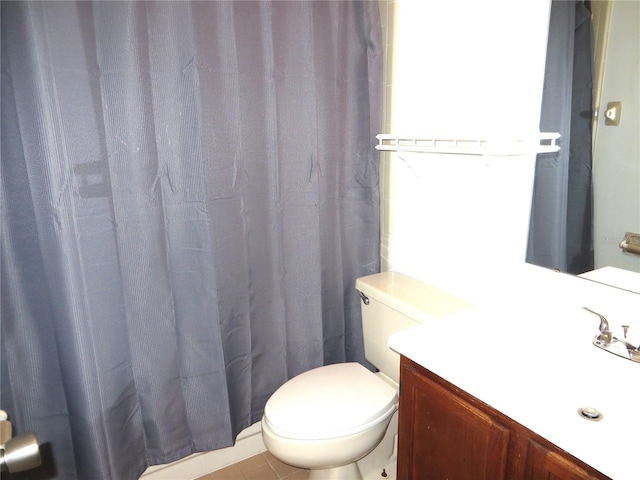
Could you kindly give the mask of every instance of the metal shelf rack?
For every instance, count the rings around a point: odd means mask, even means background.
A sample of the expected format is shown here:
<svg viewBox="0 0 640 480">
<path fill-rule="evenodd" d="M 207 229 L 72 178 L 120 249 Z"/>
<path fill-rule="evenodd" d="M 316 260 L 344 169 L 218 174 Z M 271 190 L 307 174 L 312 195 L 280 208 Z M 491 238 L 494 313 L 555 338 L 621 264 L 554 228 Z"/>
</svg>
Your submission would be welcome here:
<svg viewBox="0 0 640 480">
<path fill-rule="evenodd" d="M 380 151 L 412 152 L 427 153 L 450 154 L 509 156 L 544 153 L 551 153 L 559 151 L 560 147 L 556 144 L 556 140 L 560 137 L 560 133 L 540 132 L 537 138 L 529 139 L 497 139 L 449 136 L 427 137 L 411 137 L 392 134 L 380 134 L 376 136 L 378 143 L 375 148 Z"/>
</svg>

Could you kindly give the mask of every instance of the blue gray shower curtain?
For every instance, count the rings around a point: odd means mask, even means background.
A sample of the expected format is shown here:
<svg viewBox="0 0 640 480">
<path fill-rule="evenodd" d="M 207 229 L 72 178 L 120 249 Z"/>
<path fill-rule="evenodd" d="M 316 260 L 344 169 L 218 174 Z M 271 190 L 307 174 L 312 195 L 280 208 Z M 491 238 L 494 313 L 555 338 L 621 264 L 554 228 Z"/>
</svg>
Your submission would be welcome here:
<svg viewBox="0 0 640 480">
<path fill-rule="evenodd" d="M 537 160 L 530 226 L 527 262 L 578 275 L 594 268 L 592 188 L 592 81 L 591 14 L 584 1 L 553 0 L 551 10 L 540 126 L 540 131 L 561 133 L 559 144 L 561 148 L 557 153 L 539 155 Z"/>
<path fill-rule="evenodd" d="M 260 419 L 267 397 L 287 379 L 314 366 L 350 360 L 364 361 L 355 277 L 379 271 L 377 159 L 373 145 L 380 124 L 381 70 L 380 30 L 377 1 L 2 2 L 1 273 L 1 408 L 8 411 L 18 433 L 33 429 L 43 444 L 44 465 L 27 478 L 135 480 L 148 465 L 169 462 L 195 452 L 230 446 L 239 431 Z"/>
</svg>

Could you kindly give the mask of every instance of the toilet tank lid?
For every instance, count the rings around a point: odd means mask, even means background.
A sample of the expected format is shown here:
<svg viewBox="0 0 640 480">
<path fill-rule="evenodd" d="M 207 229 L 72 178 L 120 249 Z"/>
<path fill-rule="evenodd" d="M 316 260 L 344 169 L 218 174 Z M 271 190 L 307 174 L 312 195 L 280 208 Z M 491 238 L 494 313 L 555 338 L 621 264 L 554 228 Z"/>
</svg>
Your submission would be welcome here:
<svg viewBox="0 0 640 480">
<path fill-rule="evenodd" d="M 303 373 L 293 378 L 280 387 L 267 401 L 264 416 L 270 427 L 280 436 L 298 439 L 313 439 L 336 438 L 360 432 L 392 414 L 397 408 L 398 398 L 397 391 L 373 373 L 358 363 L 342 363 L 317 368 Z"/>
<path fill-rule="evenodd" d="M 435 318 L 442 318 L 457 312 L 473 307 L 472 303 L 464 299 L 442 289 L 397 272 L 384 272 L 361 277 L 356 280 L 356 289 L 368 297 L 372 298 L 409 317 L 420 322 Z"/>
</svg>

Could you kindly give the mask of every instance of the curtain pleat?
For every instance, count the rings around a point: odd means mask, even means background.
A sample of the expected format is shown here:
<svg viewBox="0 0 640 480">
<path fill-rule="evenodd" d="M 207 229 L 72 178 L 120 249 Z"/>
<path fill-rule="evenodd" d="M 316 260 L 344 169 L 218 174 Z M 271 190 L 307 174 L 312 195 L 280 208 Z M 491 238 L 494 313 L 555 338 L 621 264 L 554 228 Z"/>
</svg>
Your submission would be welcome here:
<svg viewBox="0 0 640 480">
<path fill-rule="evenodd" d="M 44 467 L 29 473 L 27 478 L 134 479 L 149 465 L 173 461 L 192 453 L 230 446 L 238 432 L 260 419 L 267 398 L 287 379 L 322 364 L 364 360 L 356 277 L 379 271 L 377 159 L 373 136 L 380 128 L 381 68 L 380 29 L 376 2 L 227 2 L 2 2 L 2 147 L 1 402 L 18 432 L 34 430 L 43 446 Z"/>
</svg>

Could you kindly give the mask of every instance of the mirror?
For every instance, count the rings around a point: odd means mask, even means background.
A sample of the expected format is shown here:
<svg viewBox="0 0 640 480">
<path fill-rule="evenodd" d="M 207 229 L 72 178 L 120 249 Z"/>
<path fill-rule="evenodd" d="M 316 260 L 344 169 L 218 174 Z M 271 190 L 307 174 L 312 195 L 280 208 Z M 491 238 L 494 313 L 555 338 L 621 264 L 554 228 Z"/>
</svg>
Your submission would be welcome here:
<svg viewBox="0 0 640 480">
<path fill-rule="evenodd" d="M 623 252 L 619 245 L 627 231 L 640 234 L 640 123 L 638 118 L 640 111 L 640 2 L 615 0 L 607 1 L 591 1 L 595 45 L 594 92 L 594 103 L 598 108 L 594 129 L 593 157 L 594 211 L 594 248 L 596 269 L 610 266 L 640 273 L 640 255 Z M 617 119 L 620 123 L 606 121 L 607 106 L 615 102 L 622 102 Z"/>
<path fill-rule="evenodd" d="M 579 248 L 569 243 L 575 239 L 568 234 L 566 240 L 567 249 L 575 248 L 567 253 L 567 272 L 579 274 L 583 277 L 640 293 L 640 255 L 623 251 L 619 246 L 628 231 L 640 234 L 640 120 L 640 47 L 640 2 L 619 0 L 595 0 L 584 3 L 591 12 L 593 75 L 592 103 L 593 107 L 592 139 L 593 231 L 593 270 L 570 263 L 579 255 L 590 256 L 589 247 Z M 588 217 L 580 208 L 573 208 L 571 192 L 567 209 L 567 230 L 578 224 L 589 225 L 576 216 Z M 578 105 L 575 80 L 571 104 L 574 109 L 572 117 L 589 118 L 588 107 Z M 576 168 L 573 161 L 575 131 L 571 127 L 571 144 L 572 158 L 569 169 Z M 554 11 L 552 6 L 551 29 L 554 25 L 554 14 L 561 15 L 560 9 Z M 606 115 L 608 108 L 617 103 L 617 108 Z M 580 169 L 589 165 L 578 165 Z M 530 263 L 537 263 L 534 257 Z M 579 21 L 576 13 L 576 26 Z M 577 56 L 575 62 L 582 60 Z M 576 28 L 576 46 L 578 34 Z M 532 222 L 532 228 L 538 225 Z"/>
<path fill-rule="evenodd" d="M 618 246 L 627 232 L 640 233 L 640 142 L 639 138 L 640 124 L 638 118 L 640 111 L 640 20 L 640 1 L 591 1 L 594 36 L 594 104 L 598 108 L 594 122 L 593 162 L 594 210 L 594 271 L 585 273 L 584 277 L 640 293 L 640 259 L 640 255 L 625 252 Z M 609 108 L 619 101 L 615 117 L 607 115 Z"/>
</svg>

